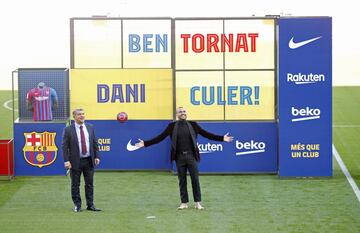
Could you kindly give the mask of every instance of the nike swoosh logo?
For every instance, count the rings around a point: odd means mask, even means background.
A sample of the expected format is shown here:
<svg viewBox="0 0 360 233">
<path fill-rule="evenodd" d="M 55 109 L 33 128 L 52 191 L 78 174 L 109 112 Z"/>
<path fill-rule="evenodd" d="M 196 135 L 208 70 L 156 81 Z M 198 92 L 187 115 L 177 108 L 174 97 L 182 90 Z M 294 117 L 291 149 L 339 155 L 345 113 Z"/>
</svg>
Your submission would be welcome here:
<svg viewBox="0 0 360 233">
<path fill-rule="evenodd" d="M 134 151 L 140 149 L 140 147 L 137 147 L 131 144 L 131 138 L 128 143 L 126 148 L 127 148 L 128 151 Z"/>
<path fill-rule="evenodd" d="M 303 46 L 312 42 L 321 38 L 323 36 L 321 36 L 307 40 L 299 42 L 294 42 L 293 39 L 294 41 L 294 37 L 291 38 L 289 42 L 289 48 L 291 49 L 295 49 Z"/>
</svg>

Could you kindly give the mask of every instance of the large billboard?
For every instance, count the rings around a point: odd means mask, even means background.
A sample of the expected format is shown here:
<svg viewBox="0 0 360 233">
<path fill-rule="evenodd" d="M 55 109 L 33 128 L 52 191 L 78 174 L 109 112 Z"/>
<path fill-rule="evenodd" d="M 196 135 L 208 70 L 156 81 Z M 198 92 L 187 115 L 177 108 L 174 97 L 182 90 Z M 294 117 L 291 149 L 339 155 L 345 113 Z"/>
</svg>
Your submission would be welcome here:
<svg viewBox="0 0 360 233">
<path fill-rule="evenodd" d="M 275 120 L 275 76 L 276 72 L 275 63 L 276 38 L 274 18 L 232 18 L 178 19 L 157 18 L 147 19 L 136 18 L 122 19 L 73 19 L 73 37 L 72 68 L 92 68 L 151 69 L 168 68 L 174 71 L 171 75 L 175 83 L 171 87 L 175 106 L 182 106 L 186 108 L 192 113 L 190 119 L 197 120 L 237 121 L 246 120 Z M 154 116 L 142 118 L 137 115 L 134 119 L 158 119 Z M 133 106 L 138 111 L 141 106 L 137 103 Z M 97 117 L 94 119 L 111 119 L 104 117 Z M 105 111 L 104 107 L 109 105 L 101 105 L 101 109 Z M 158 107 L 170 105 L 162 105 L 160 100 Z M 147 81 L 147 77 L 143 75 L 143 80 Z M 169 96 L 162 101 L 169 100 Z M 131 107 L 131 102 L 126 104 Z"/>
<path fill-rule="evenodd" d="M 102 159 L 100 169 L 140 170 L 151 169 L 171 170 L 169 154 L 171 144 L 169 138 L 155 146 L 140 149 L 134 146 L 138 138 L 148 140 L 163 131 L 168 123 L 175 119 L 174 109 L 180 105 L 188 110 L 188 119 L 199 121 L 200 125 L 211 132 L 222 135 L 228 132 L 235 138 L 231 143 L 209 141 L 199 135 L 197 146 L 201 153 L 202 161 L 199 166 L 200 172 L 229 173 L 274 173 L 279 172 L 279 176 L 332 176 L 332 155 L 331 151 L 332 135 L 332 89 L 331 84 L 332 76 L 331 17 L 255 17 L 250 18 L 71 18 L 71 66 L 70 109 L 81 107 L 85 110 L 87 120 L 95 125 Z M 14 137 L 16 174 L 27 175 L 63 174 L 63 161 L 58 156 L 61 152 L 60 134 L 65 123 L 30 124 L 15 123 Z M 129 121 L 120 123 L 115 120 L 118 112 L 127 112 Z"/>
</svg>

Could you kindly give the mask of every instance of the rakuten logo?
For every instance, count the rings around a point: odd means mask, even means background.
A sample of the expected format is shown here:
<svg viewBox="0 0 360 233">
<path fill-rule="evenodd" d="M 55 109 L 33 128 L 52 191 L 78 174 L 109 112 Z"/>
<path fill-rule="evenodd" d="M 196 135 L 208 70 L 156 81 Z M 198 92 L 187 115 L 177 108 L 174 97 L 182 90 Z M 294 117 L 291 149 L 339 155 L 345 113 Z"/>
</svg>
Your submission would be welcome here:
<svg viewBox="0 0 360 233">
<path fill-rule="evenodd" d="M 263 142 L 257 142 L 253 140 L 252 140 L 249 142 L 243 142 L 236 140 L 236 147 L 238 150 L 242 150 L 244 151 L 237 152 L 236 155 L 242 155 L 249 154 L 260 153 L 265 152 L 266 146 L 267 145 Z"/>
<path fill-rule="evenodd" d="M 210 143 L 204 144 L 197 143 L 197 144 L 200 154 L 205 153 L 211 153 L 216 152 L 223 151 L 223 145 L 221 144 L 214 144 Z"/>
<path fill-rule="evenodd" d="M 312 74 L 314 73 L 307 74 L 303 74 L 299 72 L 300 73 L 287 73 L 287 82 L 291 82 L 296 84 L 297 85 L 307 84 L 311 84 L 319 82 L 325 82 L 325 75 L 323 74 Z"/>
<path fill-rule="evenodd" d="M 303 109 L 297 109 L 294 107 L 291 108 L 291 113 L 294 118 L 293 117 L 292 122 L 300 121 L 311 120 L 320 118 L 321 113 L 320 109 L 314 109 L 307 107 Z"/>
</svg>

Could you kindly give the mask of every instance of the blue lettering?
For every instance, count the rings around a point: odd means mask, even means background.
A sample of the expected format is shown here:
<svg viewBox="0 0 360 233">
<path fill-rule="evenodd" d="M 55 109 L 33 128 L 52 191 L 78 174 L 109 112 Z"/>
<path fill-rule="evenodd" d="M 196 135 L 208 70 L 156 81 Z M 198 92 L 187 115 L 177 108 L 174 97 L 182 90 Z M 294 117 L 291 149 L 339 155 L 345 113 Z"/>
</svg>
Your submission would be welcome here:
<svg viewBox="0 0 360 233">
<path fill-rule="evenodd" d="M 132 53 L 140 52 L 142 49 L 144 53 L 158 52 L 157 53 L 162 51 L 164 52 L 168 52 L 168 35 L 166 34 L 145 34 L 141 35 L 135 34 L 129 34 L 128 38 L 129 42 L 129 52 Z M 140 47 L 143 46 L 142 48 Z"/>
<path fill-rule="evenodd" d="M 129 34 L 129 51 L 130 53 L 135 52 L 139 52 L 141 48 L 140 45 L 140 36 L 136 34 Z"/>
<path fill-rule="evenodd" d="M 138 85 L 136 84 L 133 85 L 133 89 L 130 84 L 126 84 L 126 102 L 129 103 L 130 103 L 130 97 L 132 96 L 134 100 L 134 103 L 137 103 L 138 101 Z"/>
<path fill-rule="evenodd" d="M 227 102 L 223 99 L 224 97 L 222 93 L 222 88 L 223 87 L 219 86 L 217 88 L 217 104 L 220 105 L 225 105 L 226 103 Z"/>
<path fill-rule="evenodd" d="M 195 86 L 191 88 L 190 91 L 190 100 L 193 105 L 200 105 L 200 101 L 195 100 L 195 91 L 199 91 L 200 89 L 200 87 L 199 86 Z"/>
<path fill-rule="evenodd" d="M 144 52 L 153 52 L 153 49 L 149 47 L 151 44 L 151 40 L 150 40 L 153 36 L 153 34 L 144 34 L 143 37 L 143 48 Z"/>
<path fill-rule="evenodd" d="M 255 96 L 255 102 L 254 100 L 255 105 L 259 105 L 260 104 L 259 95 L 260 90 L 259 86 L 255 86 L 254 88 Z"/>
<path fill-rule="evenodd" d="M 117 99 L 120 103 L 124 103 L 124 93 L 125 95 L 126 103 L 130 103 L 132 101 L 135 103 L 142 102 L 140 103 L 145 103 L 146 99 L 146 88 L 145 84 L 112 84 L 112 88 L 110 93 L 110 88 L 108 85 L 104 84 L 97 84 L 97 102 L 100 103 L 104 103 L 109 102 L 110 96 L 111 94 L 111 102 L 113 103 L 117 102 Z M 124 86 L 124 91 L 123 89 Z"/>
<path fill-rule="evenodd" d="M 145 84 L 140 84 L 140 102 L 145 103 Z"/>
<path fill-rule="evenodd" d="M 114 84 L 112 90 L 112 95 L 111 102 L 113 103 L 117 101 L 115 100 L 119 100 L 120 103 L 123 103 L 124 101 L 122 89 L 122 84 Z"/>
<path fill-rule="evenodd" d="M 207 92 L 206 94 L 207 87 L 202 87 L 202 100 L 203 104 L 207 105 L 211 105 L 214 104 L 214 87 L 212 86 L 210 86 L 210 97 L 208 101 L 207 98 Z"/>
<path fill-rule="evenodd" d="M 156 52 L 160 52 L 160 45 L 162 46 L 163 50 L 163 52 L 167 52 L 168 43 L 168 39 L 167 34 L 163 34 L 163 38 L 158 34 L 156 34 Z"/>
<path fill-rule="evenodd" d="M 211 105 L 215 104 L 220 105 L 260 105 L 260 86 L 249 87 L 251 86 L 228 86 L 225 91 L 222 86 L 195 86 L 190 88 L 190 101 L 192 105 L 198 105 L 202 104 L 207 105 Z M 254 99 L 251 98 L 254 94 Z"/>
<path fill-rule="evenodd" d="M 97 87 L 97 102 L 100 103 L 104 103 L 108 101 L 109 101 L 109 86 L 105 84 L 98 84 Z"/>
<path fill-rule="evenodd" d="M 253 105 L 251 98 L 252 91 L 251 87 L 247 86 L 240 86 L 240 105 L 245 105 L 245 101 L 249 102 L 248 103 L 248 105 Z"/>
<path fill-rule="evenodd" d="M 228 105 L 237 105 L 238 103 L 238 102 L 233 100 L 233 98 L 237 97 L 236 96 L 236 93 L 232 92 L 237 90 L 237 87 L 235 86 L 229 86 L 228 89 Z"/>
</svg>

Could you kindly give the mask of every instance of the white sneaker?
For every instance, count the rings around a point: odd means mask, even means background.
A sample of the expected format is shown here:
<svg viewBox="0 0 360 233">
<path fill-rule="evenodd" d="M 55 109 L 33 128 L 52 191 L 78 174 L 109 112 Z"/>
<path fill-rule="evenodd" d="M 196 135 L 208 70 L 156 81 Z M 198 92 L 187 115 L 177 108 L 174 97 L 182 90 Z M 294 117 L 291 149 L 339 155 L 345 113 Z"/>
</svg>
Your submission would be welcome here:
<svg viewBox="0 0 360 233">
<path fill-rule="evenodd" d="M 199 203 L 201 202 L 195 202 L 195 209 L 202 210 L 204 210 L 204 207 Z"/>
<path fill-rule="evenodd" d="M 178 210 L 188 209 L 186 208 L 188 208 L 188 204 L 186 203 L 181 203 L 179 207 L 178 206 Z"/>
</svg>

